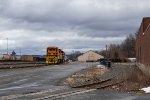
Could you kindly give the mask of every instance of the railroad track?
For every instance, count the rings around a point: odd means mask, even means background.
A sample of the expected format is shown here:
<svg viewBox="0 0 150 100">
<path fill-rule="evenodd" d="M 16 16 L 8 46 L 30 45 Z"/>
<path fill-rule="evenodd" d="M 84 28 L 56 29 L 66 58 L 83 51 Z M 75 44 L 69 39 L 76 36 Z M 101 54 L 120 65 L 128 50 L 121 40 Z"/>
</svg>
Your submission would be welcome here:
<svg viewBox="0 0 150 100">
<path fill-rule="evenodd" d="M 43 91 L 36 92 L 24 94 L 20 94 L 12 95 L 4 96 L 0 97 L 0 100 L 9 100 L 23 97 L 27 97 L 39 95 L 46 93 L 51 93 L 57 91 L 67 89 L 65 87 L 61 87 L 61 88 L 50 89 Z"/>
<path fill-rule="evenodd" d="M 95 90 L 97 89 L 82 89 L 78 90 L 72 91 L 56 94 L 47 96 L 39 98 L 33 99 L 34 100 L 44 100 L 48 99 L 49 100 L 53 100 L 63 98 L 70 96 L 77 95 L 84 93 L 90 92 Z"/>
<path fill-rule="evenodd" d="M 43 91 L 32 93 L 24 94 L 20 94 L 12 95 L 4 96 L 0 97 L 0 100 L 17 100 L 15 99 L 20 100 L 26 98 L 28 98 L 32 100 L 43 100 L 48 99 L 48 100 L 50 99 L 51 100 L 63 98 L 70 96 L 76 95 L 92 91 L 97 90 L 95 89 L 82 89 L 71 91 L 73 90 L 68 90 L 65 92 L 64 92 L 66 88 L 64 87 L 61 88 L 51 89 Z M 58 92 L 61 91 L 60 93 Z"/>
<path fill-rule="evenodd" d="M 32 67 L 45 66 L 45 63 L 15 63 L 11 64 L 0 64 L 0 69 L 4 69 L 13 68 L 21 68 L 28 67 Z"/>
<path fill-rule="evenodd" d="M 15 65 L 28 64 L 45 64 L 45 62 L 0 62 L 0 65 Z"/>
</svg>

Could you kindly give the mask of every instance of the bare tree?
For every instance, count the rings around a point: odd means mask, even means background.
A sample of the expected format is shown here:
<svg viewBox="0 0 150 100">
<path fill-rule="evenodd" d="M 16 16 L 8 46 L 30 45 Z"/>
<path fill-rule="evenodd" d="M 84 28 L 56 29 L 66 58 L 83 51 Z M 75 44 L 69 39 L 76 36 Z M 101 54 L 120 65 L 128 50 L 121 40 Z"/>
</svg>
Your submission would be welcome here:
<svg viewBox="0 0 150 100">
<path fill-rule="evenodd" d="M 100 54 L 104 56 L 105 58 L 107 55 L 108 58 L 116 61 L 125 61 L 126 58 L 131 58 L 135 57 L 135 48 L 136 34 L 129 34 L 126 38 L 120 45 L 114 44 L 110 44 L 108 48 L 108 49 L 107 53 L 106 50 L 101 51 Z"/>
<path fill-rule="evenodd" d="M 72 60 L 73 61 L 77 61 L 77 57 L 83 54 L 79 51 L 73 51 L 69 56 L 68 54 L 68 59 Z"/>
<path fill-rule="evenodd" d="M 126 58 L 131 58 L 135 57 L 135 44 L 136 38 L 135 40 L 135 35 L 131 34 L 128 36 L 127 37 L 123 42 L 121 45 L 122 52 Z"/>
</svg>

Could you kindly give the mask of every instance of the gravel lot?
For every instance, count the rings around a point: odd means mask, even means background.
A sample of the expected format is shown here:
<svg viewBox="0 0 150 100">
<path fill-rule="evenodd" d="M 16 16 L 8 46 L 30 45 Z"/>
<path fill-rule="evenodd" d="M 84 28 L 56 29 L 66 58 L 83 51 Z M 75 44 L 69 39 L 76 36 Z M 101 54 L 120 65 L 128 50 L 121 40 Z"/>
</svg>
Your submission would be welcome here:
<svg viewBox="0 0 150 100">
<path fill-rule="evenodd" d="M 150 96 L 148 95 L 139 94 L 123 92 L 117 92 L 119 91 L 114 92 L 110 91 L 111 90 L 107 88 L 106 90 L 102 89 L 86 90 L 82 88 L 71 88 L 64 85 L 63 82 L 65 78 L 84 69 L 91 69 L 88 67 L 97 65 L 93 63 L 79 63 L 75 62 L 71 63 L 70 63 L 62 65 L 54 65 L 34 68 L 34 67 L 29 68 L 5 69 L 0 69 L 0 100 L 28 100 L 40 98 L 53 97 L 57 97 L 54 99 L 47 99 L 50 100 L 77 100 L 141 100 L 141 99 L 145 100 L 149 100 Z M 110 70 L 112 70 L 117 71 L 117 66 Z M 74 94 L 70 94 L 71 91 Z M 111 75 L 106 74 L 110 77 Z M 68 94 L 66 95 L 61 95 L 63 94 Z"/>
<path fill-rule="evenodd" d="M 119 63 L 117 64 L 113 64 L 112 68 L 111 68 L 107 70 L 98 69 L 97 67 L 92 67 L 82 70 L 81 71 L 74 74 L 68 78 L 66 79 L 65 83 L 72 87 L 79 87 L 92 88 L 96 88 L 100 89 L 102 88 L 106 90 L 124 91 L 129 92 L 143 92 L 138 90 L 142 88 L 150 85 L 150 81 L 149 78 L 144 75 L 135 65 L 136 64 L 130 63 Z M 101 70 L 103 70 L 102 71 L 98 71 Z M 103 73 L 101 72 L 103 71 Z"/>
</svg>

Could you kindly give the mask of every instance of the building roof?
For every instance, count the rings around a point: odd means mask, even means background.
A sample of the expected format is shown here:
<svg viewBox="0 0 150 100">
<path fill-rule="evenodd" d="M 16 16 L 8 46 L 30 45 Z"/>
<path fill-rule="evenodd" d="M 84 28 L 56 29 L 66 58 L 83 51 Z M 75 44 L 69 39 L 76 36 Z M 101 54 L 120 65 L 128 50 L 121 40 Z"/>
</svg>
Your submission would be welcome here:
<svg viewBox="0 0 150 100">
<path fill-rule="evenodd" d="M 149 27 L 150 21 L 150 17 L 144 17 L 140 26 L 139 32 L 142 28 L 142 33 L 144 33 L 147 29 Z"/>
<path fill-rule="evenodd" d="M 88 50 L 90 51 L 87 51 L 78 57 L 85 55 L 83 54 L 85 54 L 89 52 L 92 52 L 101 56 L 103 56 L 99 54 L 92 50 Z"/>
</svg>

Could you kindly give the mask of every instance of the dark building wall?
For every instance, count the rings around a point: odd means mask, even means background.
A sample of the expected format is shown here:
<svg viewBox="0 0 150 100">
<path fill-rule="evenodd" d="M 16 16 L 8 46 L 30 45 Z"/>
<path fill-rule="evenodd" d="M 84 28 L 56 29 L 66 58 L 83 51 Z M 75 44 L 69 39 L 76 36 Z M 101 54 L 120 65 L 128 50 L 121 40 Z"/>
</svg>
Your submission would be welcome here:
<svg viewBox="0 0 150 100">
<path fill-rule="evenodd" d="M 150 27 L 149 26 L 150 22 L 150 18 L 143 18 L 143 20 L 141 24 L 140 28 L 138 32 L 136 43 L 136 54 L 137 62 L 141 63 L 145 65 L 150 65 Z"/>
<path fill-rule="evenodd" d="M 150 76 L 150 17 L 146 17 L 148 18 L 143 18 L 142 22 L 137 35 L 136 44 L 136 56 L 139 68 L 145 73 Z"/>
<path fill-rule="evenodd" d="M 148 27 L 148 29 L 144 34 L 141 40 L 141 46 L 142 44 L 141 48 L 142 46 L 141 51 L 141 62 L 142 64 L 150 66 L 150 27 Z"/>
</svg>

